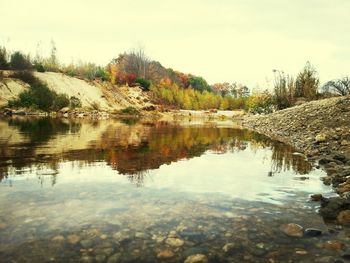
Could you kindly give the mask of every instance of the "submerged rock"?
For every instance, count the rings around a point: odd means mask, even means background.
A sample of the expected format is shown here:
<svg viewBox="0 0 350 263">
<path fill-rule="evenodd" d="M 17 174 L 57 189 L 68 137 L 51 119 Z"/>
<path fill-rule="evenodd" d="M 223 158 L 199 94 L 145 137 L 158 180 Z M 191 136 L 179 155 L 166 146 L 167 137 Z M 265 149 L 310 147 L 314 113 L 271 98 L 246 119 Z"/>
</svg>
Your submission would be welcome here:
<svg viewBox="0 0 350 263">
<path fill-rule="evenodd" d="M 306 230 L 305 228 L 304 235 L 304 236 L 309 237 L 315 237 L 320 236 L 322 235 L 322 231 L 318 229 L 312 228 L 307 228 Z"/>
<path fill-rule="evenodd" d="M 79 242 L 80 241 L 80 237 L 78 235 L 72 234 L 74 235 L 69 235 L 67 236 L 67 240 L 69 243 L 74 245 L 75 244 Z"/>
<path fill-rule="evenodd" d="M 173 252 L 170 250 L 162 250 L 164 251 L 160 251 L 157 255 L 157 258 L 160 259 L 166 259 L 171 258 L 175 256 L 174 252 Z"/>
<path fill-rule="evenodd" d="M 288 223 L 290 224 L 285 224 L 280 227 L 281 231 L 287 235 L 291 237 L 302 237 L 303 235 L 303 227 L 297 224 L 293 223 Z"/>
<path fill-rule="evenodd" d="M 343 225 L 349 225 L 350 223 L 350 210 L 346 210 L 342 211 L 338 214 L 337 219 L 338 223 L 342 224 Z"/>
<path fill-rule="evenodd" d="M 176 247 L 180 247 L 184 245 L 184 241 L 178 238 L 174 238 L 170 237 L 171 238 L 167 238 L 165 241 L 165 243 L 169 245 L 169 246 Z"/>
<path fill-rule="evenodd" d="M 319 211 L 321 215 L 324 219 L 332 219 L 332 220 L 336 219 L 338 215 L 342 210 L 346 210 L 350 209 L 350 200 L 345 199 L 340 197 L 332 197 L 330 198 L 323 198 L 321 201 L 321 207 Z"/>
<path fill-rule="evenodd" d="M 208 263 L 208 259 L 206 255 L 200 254 L 195 254 L 197 255 L 192 255 L 186 258 L 187 259 L 183 262 L 186 263 Z"/>
</svg>

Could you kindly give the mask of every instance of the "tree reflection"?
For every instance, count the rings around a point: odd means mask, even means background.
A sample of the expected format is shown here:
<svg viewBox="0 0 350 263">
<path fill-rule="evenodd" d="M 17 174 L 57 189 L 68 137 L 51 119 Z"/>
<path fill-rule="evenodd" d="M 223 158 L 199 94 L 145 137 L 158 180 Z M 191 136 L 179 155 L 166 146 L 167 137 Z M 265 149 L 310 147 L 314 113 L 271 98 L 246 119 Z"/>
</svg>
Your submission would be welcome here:
<svg viewBox="0 0 350 263">
<path fill-rule="evenodd" d="M 218 154 L 231 153 L 244 151 L 248 148 L 255 150 L 268 147 L 272 152 L 271 161 L 271 170 L 270 175 L 286 170 L 291 170 L 299 174 L 307 174 L 312 168 L 310 164 L 299 156 L 293 155 L 293 149 L 281 143 L 273 141 L 262 135 L 243 129 L 219 128 L 214 125 L 196 126 L 184 126 L 176 124 L 160 122 L 150 123 L 130 123 L 126 124 L 112 120 L 92 123 L 87 121 L 73 121 L 45 118 L 46 119 L 23 120 L 19 119 L 7 121 L 8 133 L 4 132 L 0 134 L 0 179 L 6 176 L 9 172 L 9 167 L 13 167 L 17 170 L 33 165 L 42 165 L 56 169 L 60 161 L 80 161 L 85 165 L 98 161 L 104 161 L 113 169 L 126 176 L 132 182 L 141 187 L 148 170 L 158 169 L 162 165 L 184 159 L 189 159 L 203 154 L 208 151 Z M 66 137 L 73 133 L 79 135 L 63 150 L 52 152 L 46 154 L 45 149 L 46 145 L 59 135 Z M 10 134 L 13 127 L 23 136 L 17 141 L 5 140 L 5 135 Z M 86 145 L 82 146 L 75 140 L 87 140 Z M 97 131 L 96 138 L 92 138 L 91 131 Z M 56 176 L 52 176 L 52 185 L 57 181 Z M 39 155 L 36 151 L 39 147 L 43 153 Z M 44 180 L 44 177 L 38 179 Z"/>
</svg>

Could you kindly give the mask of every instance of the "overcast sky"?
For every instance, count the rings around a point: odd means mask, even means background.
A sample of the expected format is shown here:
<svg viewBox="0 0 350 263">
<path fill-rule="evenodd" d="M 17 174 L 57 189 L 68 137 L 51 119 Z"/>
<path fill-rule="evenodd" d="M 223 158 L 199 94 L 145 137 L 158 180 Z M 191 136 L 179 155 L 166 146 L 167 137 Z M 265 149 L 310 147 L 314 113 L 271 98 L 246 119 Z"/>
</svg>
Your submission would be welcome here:
<svg viewBox="0 0 350 263">
<path fill-rule="evenodd" d="M 10 0 L 0 0 L 0 45 L 5 45 L 12 50 L 17 49 L 35 54 L 37 43 L 41 40 L 43 51 L 48 52 L 51 38 L 56 42 L 60 61 L 67 63 L 79 59 L 104 65 L 120 53 L 142 44 L 151 58 L 159 61 L 165 66 L 185 72 L 203 76 L 209 83 L 222 82 L 238 82 L 247 84 L 251 87 L 258 85 L 263 89 L 267 79 L 272 79 L 272 69 L 279 69 L 295 75 L 309 59 L 319 72 L 322 82 L 349 74 L 350 66 L 350 0 L 186 0 L 149 0 L 145 1 L 87 0 Z"/>
</svg>

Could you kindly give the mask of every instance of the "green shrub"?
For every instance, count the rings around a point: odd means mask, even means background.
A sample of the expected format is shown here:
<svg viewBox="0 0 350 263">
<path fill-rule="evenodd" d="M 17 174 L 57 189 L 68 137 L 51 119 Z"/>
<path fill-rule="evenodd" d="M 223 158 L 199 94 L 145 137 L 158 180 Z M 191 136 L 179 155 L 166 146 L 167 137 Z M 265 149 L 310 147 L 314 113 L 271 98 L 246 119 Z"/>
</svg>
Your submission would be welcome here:
<svg viewBox="0 0 350 263">
<path fill-rule="evenodd" d="M 143 89 L 144 90 L 149 91 L 150 86 L 151 84 L 150 80 L 149 80 L 142 78 L 136 78 L 135 82 L 139 84 L 140 84 Z"/>
<path fill-rule="evenodd" d="M 80 99 L 74 96 L 73 95 L 70 99 L 70 107 L 73 108 L 78 108 L 82 107 L 82 103 Z"/>
<path fill-rule="evenodd" d="M 38 72 L 46 72 L 45 67 L 41 64 L 35 64 L 35 68 L 37 71 Z"/>
<path fill-rule="evenodd" d="M 54 99 L 52 107 L 53 110 L 59 110 L 65 107 L 68 107 L 70 103 L 69 97 L 65 94 L 58 94 Z"/>
<path fill-rule="evenodd" d="M 11 74 L 10 77 L 13 78 L 19 79 L 28 84 L 31 85 L 41 84 L 41 82 L 34 76 L 32 72 L 27 70 L 22 70 L 24 71 L 16 71 Z"/>
<path fill-rule="evenodd" d="M 21 52 L 17 51 L 11 55 L 10 64 L 11 68 L 15 70 L 28 70 L 33 68 L 33 67 L 28 56 L 23 55 Z"/>
<path fill-rule="evenodd" d="M 130 107 L 125 108 L 119 111 L 119 113 L 123 114 L 132 115 L 140 115 L 139 109 L 138 111 L 136 108 L 130 106 Z"/>
</svg>

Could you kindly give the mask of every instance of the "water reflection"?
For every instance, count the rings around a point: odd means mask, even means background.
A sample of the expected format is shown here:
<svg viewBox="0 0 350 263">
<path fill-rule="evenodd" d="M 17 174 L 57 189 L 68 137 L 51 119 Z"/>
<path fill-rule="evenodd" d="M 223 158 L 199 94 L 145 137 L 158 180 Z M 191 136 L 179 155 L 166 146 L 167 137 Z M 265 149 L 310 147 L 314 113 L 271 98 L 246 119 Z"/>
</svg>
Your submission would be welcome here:
<svg viewBox="0 0 350 263">
<path fill-rule="evenodd" d="M 41 184 L 44 176 L 51 175 L 52 185 L 56 184 L 58 164 L 62 161 L 80 161 L 81 165 L 86 165 L 98 161 L 105 162 L 120 174 L 125 175 L 138 186 L 142 186 L 144 178 L 148 170 L 158 169 L 162 165 L 199 156 L 208 151 L 218 154 L 241 152 L 246 150 L 248 146 L 254 151 L 264 148 L 271 148 L 271 170 L 267 175 L 273 175 L 282 171 L 291 170 L 298 174 L 308 174 L 312 169 L 311 165 L 300 156 L 293 155 L 293 149 L 281 143 L 272 141 L 266 137 L 247 130 L 225 127 L 217 128 L 214 123 L 203 126 L 174 124 L 161 122 L 151 123 L 134 122 L 126 124 L 115 120 L 92 121 L 82 120 L 67 120 L 47 118 L 36 119 L 22 118 L 0 120 L 1 131 L 0 136 L 0 180 L 11 173 L 19 175 L 23 173 L 24 168 L 28 169 L 34 166 L 50 171 L 37 174 Z"/>
</svg>

